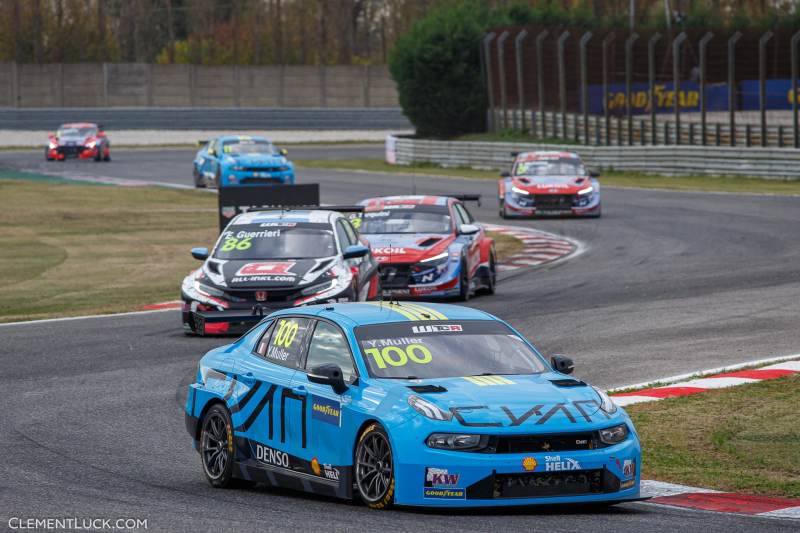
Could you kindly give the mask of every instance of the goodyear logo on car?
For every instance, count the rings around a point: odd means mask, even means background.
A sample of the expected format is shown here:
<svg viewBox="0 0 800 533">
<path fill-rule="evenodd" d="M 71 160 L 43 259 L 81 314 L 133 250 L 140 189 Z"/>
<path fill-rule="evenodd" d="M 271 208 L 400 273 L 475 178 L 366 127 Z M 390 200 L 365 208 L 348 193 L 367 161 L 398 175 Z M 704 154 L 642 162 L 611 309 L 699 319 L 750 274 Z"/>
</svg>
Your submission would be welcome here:
<svg viewBox="0 0 800 533">
<path fill-rule="evenodd" d="M 312 419 L 340 427 L 341 425 L 341 405 L 339 401 L 333 400 L 323 397 L 313 395 L 311 404 L 312 414 Z"/>
<path fill-rule="evenodd" d="M 423 497 L 431 499 L 466 499 L 465 489 L 461 488 L 449 488 L 423 487 Z"/>
</svg>

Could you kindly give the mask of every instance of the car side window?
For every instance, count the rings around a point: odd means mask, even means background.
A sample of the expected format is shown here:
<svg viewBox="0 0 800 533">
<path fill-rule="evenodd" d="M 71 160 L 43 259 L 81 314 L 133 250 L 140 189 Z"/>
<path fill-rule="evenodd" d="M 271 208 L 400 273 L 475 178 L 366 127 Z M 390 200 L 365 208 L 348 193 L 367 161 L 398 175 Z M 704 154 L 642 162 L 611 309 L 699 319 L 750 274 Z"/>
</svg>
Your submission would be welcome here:
<svg viewBox="0 0 800 533">
<path fill-rule="evenodd" d="M 464 204 L 457 204 L 457 205 L 463 213 L 462 213 L 465 218 L 467 221 L 467 223 L 471 224 L 475 222 L 474 218 Z"/>
<path fill-rule="evenodd" d="M 214 156 L 216 152 L 216 140 L 211 140 L 208 145 L 207 152 L 209 155 Z"/>
<path fill-rule="evenodd" d="M 274 321 L 269 326 L 264 332 L 261 336 L 260 339 L 256 345 L 254 352 L 262 357 L 266 357 L 266 354 L 272 332 L 274 328 Z"/>
<path fill-rule="evenodd" d="M 454 204 L 454 208 L 456 216 L 457 223 L 459 226 L 463 224 L 469 224 L 468 219 L 463 210 L 463 206 L 459 203 Z"/>
<path fill-rule="evenodd" d="M 264 358 L 270 362 L 290 368 L 300 368 L 306 337 L 311 323 L 311 319 L 296 317 L 280 317 L 272 328 L 270 337 L 263 354 Z"/>
<path fill-rule="evenodd" d="M 336 225 L 335 223 L 335 228 L 340 245 L 341 249 L 344 250 L 350 243 L 348 237 L 341 220 L 337 220 Z"/>
<path fill-rule="evenodd" d="M 340 222 L 343 227 L 347 237 L 349 245 L 354 245 L 359 243 L 358 238 L 356 233 L 353 227 L 350 222 L 344 219 L 340 219 Z"/>
<path fill-rule="evenodd" d="M 349 383 L 357 376 L 348 342 L 339 328 L 327 322 L 318 321 L 309 346 L 305 367 L 308 371 L 319 365 L 326 363 L 333 363 L 341 368 L 344 380 Z"/>
</svg>

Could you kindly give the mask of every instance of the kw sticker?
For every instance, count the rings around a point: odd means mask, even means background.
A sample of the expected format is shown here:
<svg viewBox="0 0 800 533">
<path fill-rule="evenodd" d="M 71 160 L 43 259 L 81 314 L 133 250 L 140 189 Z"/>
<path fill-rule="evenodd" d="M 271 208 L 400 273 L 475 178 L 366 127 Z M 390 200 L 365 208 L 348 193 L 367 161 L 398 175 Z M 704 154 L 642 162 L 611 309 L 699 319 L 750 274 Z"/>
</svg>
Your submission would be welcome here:
<svg viewBox="0 0 800 533">
<path fill-rule="evenodd" d="M 479 386 L 509 385 L 514 383 L 513 381 L 506 378 L 502 376 L 469 376 L 463 378 L 470 382 Z"/>
</svg>

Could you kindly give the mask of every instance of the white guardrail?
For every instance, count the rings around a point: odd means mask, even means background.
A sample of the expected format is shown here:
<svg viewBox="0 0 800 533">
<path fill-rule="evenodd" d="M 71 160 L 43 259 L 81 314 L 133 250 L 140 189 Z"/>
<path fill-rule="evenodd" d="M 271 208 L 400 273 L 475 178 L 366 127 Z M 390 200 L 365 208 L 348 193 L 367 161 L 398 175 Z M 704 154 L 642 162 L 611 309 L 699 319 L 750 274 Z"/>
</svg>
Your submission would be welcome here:
<svg viewBox="0 0 800 533">
<path fill-rule="evenodd" d="M 504 170 L 508 169 L 512 161 L 511 152 L 539 150 L 565 150 L 578 152 L 590 168 L 601 170 L 632 170 L 669 175 L 729 175 L 750 176 L 771 179 L 800 179 L 800 150 L 788 148 L 694 146 L 594 146 L 555 144 L 483 142 L 424 140 L 391 135 L 386 138 L 386 159 L 390 164 L 407 165 L 423 163 L 432 163 L 447 167 L 463 167 Z"/>
</svg>

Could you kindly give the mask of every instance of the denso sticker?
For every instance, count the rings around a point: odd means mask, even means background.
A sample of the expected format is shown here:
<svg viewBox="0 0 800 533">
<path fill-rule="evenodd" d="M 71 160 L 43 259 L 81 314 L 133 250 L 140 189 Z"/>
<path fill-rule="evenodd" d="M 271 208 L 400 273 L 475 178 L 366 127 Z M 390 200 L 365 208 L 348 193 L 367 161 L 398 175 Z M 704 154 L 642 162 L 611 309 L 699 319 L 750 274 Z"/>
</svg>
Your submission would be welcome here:
<svg viewBox="0 0 800 533">
<path fill-rule="evenodd" d="M 235 277 L 241 277 L 272 275 L 296 276 L 297 275 L 289 270 L 297 263 L 293 261 L 286 261 L 284 262 L 269 262 L 249 263 L 243 266 L 236 272 Z"/>
<path fill-rule="evenodd" d="M 269 465 L 289 469 L 290 465 L 289 457 L 287 453 L 265 446 L 256 443 L 256 459 L 261 462 Z"/>
<path fill-rule="evenodd" d="M 425 483 L 425 487 L 452 487 L 457 486 L 460 478 L 460 473 L 451 473 L 448 469 L 428 467 L 426 468 Z"/>
<path fill-rule="evenodd" d="M 581 465 L 577 460 L 565 457 L 563 459 L 559 454 L 554 456 L 545 456 L 545 470 L 549 472 L 552 471 L 560 471 L 581 470 Z"/>
</svg>

